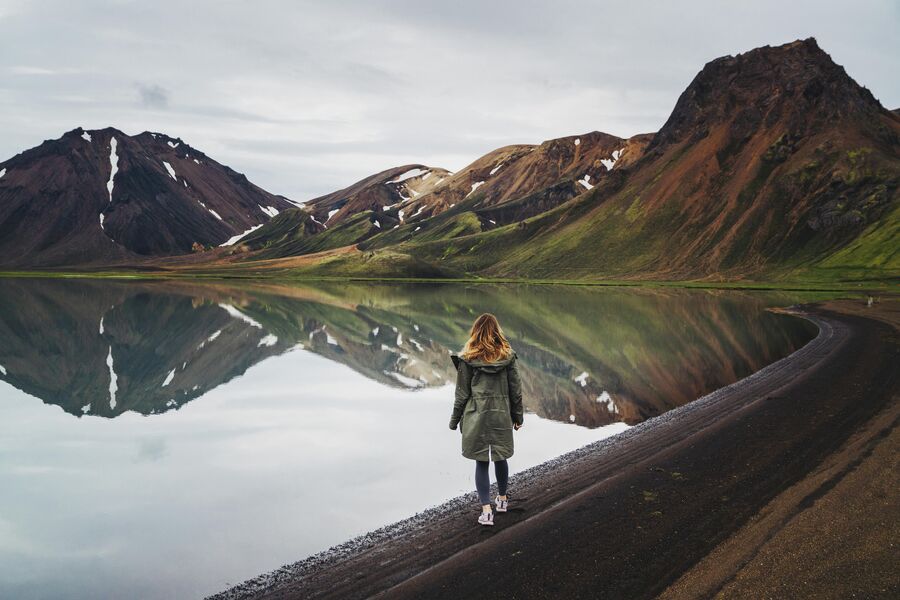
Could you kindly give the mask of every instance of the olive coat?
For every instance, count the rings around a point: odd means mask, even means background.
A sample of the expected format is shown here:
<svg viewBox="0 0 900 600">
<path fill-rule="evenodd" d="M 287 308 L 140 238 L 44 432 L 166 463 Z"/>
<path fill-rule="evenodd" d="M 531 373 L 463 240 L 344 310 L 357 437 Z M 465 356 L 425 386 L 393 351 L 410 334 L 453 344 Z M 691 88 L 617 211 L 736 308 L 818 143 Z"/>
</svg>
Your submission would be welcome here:
<svg viewBox="0 0 900 600">
<path fill-rule="evenodd" d="M 510 358 L 496 362 L 467 361 L 456 355 L 450 355 L 457 368 L 455 399 L 449 427 L 455 430 L 460 424 L 462 437 L 462 455 L 468 459 L 500 461 L 511 457 L 514 451 L 513 424 L 523 425 L 523 408 L 521 384 L 517 368 L 517 357 L 514 351 Z"/>
</svg>

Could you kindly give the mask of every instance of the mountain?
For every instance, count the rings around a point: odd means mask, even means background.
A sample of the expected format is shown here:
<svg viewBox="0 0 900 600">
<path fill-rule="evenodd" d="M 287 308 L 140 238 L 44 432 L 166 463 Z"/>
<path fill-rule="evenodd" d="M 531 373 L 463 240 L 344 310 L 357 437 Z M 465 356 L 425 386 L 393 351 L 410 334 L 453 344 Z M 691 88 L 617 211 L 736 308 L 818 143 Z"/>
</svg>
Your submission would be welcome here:
<svg viewBox="0 0 900 600">
<path fill-rule="evenodd" d="M 617 165 L 621 167 L 637 160 L 653 135 L 636 136 L 628 140 L 595 131 L 589 133 L 549 140 L 539 145 L 516 145 L 504 147 L 486 154 L 447 179 L 442 185 L 410 204 L 410 211 L 415 214 L 421 211 L 425 216 L 433 216 L 469 199 L 471 208 L 485 209 L 516 203 L 519 213 L 537 214 L 592 188 Z M 504 211 L 494 211 L 499 217 Z"/>
<path fill-rule="evenodd" d="M 265 259 L 314 253 L 356 244 L 365 249 L 387 247 L 412 239 L 425 240 L 459 236 L 487 230 L 549 210 L 592 188 L 615 168 L 625 166 L 637 160 L 653 135 L 639 135 L 628 140 L 597 132 L 544 141 L 541 145 L 512 145 L 490 152 L 456 173 L 419 165 L 404 165 L 370 176 L 346 188 L 308 202 L 305 207 L 287 212 L 241 241 L 248 249 L 261 251 L 251 257 Z M 446 213 L 441 219 L 429 219 Z"/>
<path fill-rule="evenodd" d="M 414 215 L 409 203 L 414 201 L 420 206 L 419 198 L 426 196 L 452 174 L 446 170 L 418 164 L 413 164 L 388 169 L 368 177 L 340 190 L 308 201 L 301 207 L 286 211 L 261 229 L 250 234 L 240 240 L 240 247 L 234 250 L 239 253 L 245 248 L 262 251 L 254 257 L 262 258 L 305 254 L 355 244 L 384 230 L 397 226 Z"/>
<path fill-rule="evenodd" d="M 389 211 L 395 207 L 409 202 L 427 194 L 452 174 L 444 169 L 428 167 L 420 164 L 412 164 L 389 169 L 368 177 L 344 189 L 313 199 L 306 203 L 315 217 L 327 227 L 335 225 L 362 211 L 371 211 L 376 214 Z M 404 211 L 396 208 L 390 220 L 399 221 L 404 217 Z M 408 209 L 405 214 L 410 216 Z"/>
<path fill-rule="evenodd" d="M 71 133 L 0 164 L 0 261 L 16 266 L 105 265 L 211 273 L 389 277 L 505 277 L 532 279 L 783 280 L 835 281 L 888 280 L 899 275 L 900 115 L 886 109 L 810 38 L 713 60 L 698 73 L 678 99 L 669 118 L 658 132 L 625 138 L 594 132 L 550 140 L 538 145 L 510 145 L 492 151 L 455 173 L 419 164 L 397 166 L 299 206 L 260 190 L 232 171 L 207 160 L 179 141 L 148 133 L 129 138 L 113 130 Z M 112 136 L 122 141 L 112 195 L 107 191 Z M 232 242 L 213 251 L 184 255 L 195 245 L 216 246 Z M 206 174 L 220 185 L 204 185 Z"/>
<path fill-rule="evenodd" d="M 141 262 L 144 257 L 191 253 L 193 245 L 217 246 L 255 226 L 266 222 L 280 211 L 296 206 L 285 198 L 268 193 L 247 180 L 246 176 L 218 163 L 180 139 L 149 131 L 131 137 L 114 128 L 87 131 L 78 128 L 0 163 L 0 265 L 37 267 Z"/>
<path fill-rule="evenodd" d="M 679 98 L 668 120 L 657 134 L 633 141 L 644 146 L 629 163 L 598 174 L 595 187 L 536 214 L 523 213 L 485 223 L 484 212 L 529 200 L 533 185 L 513 192 L 515 181 L 472 187 L 499 165 L 498 177 L 507 168 L 501 159 L 520 162 L 535 151 L 524 147 L 505 148 L 455 175 L 456 191 L 443 202 L 431 202 L 445 211 L 415 224 L 376 235 L 350 251 L 296 264 L 296 273 L 403 275 L 397 270 L 407 256 L 440 268 L 448 275 L 568 279 L 625 278 L 682 279 L 813 278 L 819 280 L 889 277 L 900 274 L 898 195 L 900 188 L 900 117 L 885 108 L 826 54 L 812 38 L 716 59 L 702 69 Z M 600 153 L 623 142 L 597 134 Z M 451 208 L 450 197 L 458 201 L 468 184 L 472 197 Z M 585 167 L 558 171 L 571 181 Z M 559 151 L 560 140 L 548 145 L 547 156 Z M 439 187 L 421 200 L 446 193 Z"/>
</svg>

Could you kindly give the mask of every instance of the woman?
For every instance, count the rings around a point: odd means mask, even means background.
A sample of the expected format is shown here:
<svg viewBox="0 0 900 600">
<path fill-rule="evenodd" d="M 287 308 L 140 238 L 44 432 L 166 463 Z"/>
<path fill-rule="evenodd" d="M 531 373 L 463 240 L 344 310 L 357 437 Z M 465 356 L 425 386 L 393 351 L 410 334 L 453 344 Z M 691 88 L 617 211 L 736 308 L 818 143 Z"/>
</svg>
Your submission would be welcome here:
<svg viewBox="0 0 900 600">
<path fill-rule="evenodd" d="M 523 427 L 523 408 L 521 386 L 516 364 L 517 357 L 505 337 L 495 316 L 486 312 L 477 318 L 471 329 L 469 338 L 459 355 L 451 355 L 457 369 L 455 400 L 449 427 L 455 430 L 461 423 L 462 455 L 476 461 L 476 486 L 482 507 L 478 522 L 482 525 L 494 525 L 489 494 L 489 462 L 494 461 L 499 493 L 495 499 L 497 512 L 506 512 L 508 508 L 507 490 L 508 472 L 507 459 L 512 456 L 514 448 L 512 431 Z"/>
</svg>

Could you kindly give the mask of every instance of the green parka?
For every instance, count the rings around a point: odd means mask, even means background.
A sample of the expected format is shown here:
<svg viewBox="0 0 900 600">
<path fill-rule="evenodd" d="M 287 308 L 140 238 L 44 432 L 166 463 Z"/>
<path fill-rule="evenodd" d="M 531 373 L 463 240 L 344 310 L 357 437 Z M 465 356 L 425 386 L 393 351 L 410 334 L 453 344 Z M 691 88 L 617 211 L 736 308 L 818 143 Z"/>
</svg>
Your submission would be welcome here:
<svg viewBox="0 0 900 600">
<path fill-rule="evenodd" d="M 514 351 L 508 359 L 491 363 L 480 361 L 469 362 L 456 355 L 450 355 L 457 368 L 455 400 L 449 427 L 455 430 L 461 423 L 462 445 L 462 455 L 468 459 L 500 461 L 511 457 L 514 451 L 513 424 L 523 425 L 523 407 L 521 385 L 517 368 L 517 357 Z"/>
</svg>

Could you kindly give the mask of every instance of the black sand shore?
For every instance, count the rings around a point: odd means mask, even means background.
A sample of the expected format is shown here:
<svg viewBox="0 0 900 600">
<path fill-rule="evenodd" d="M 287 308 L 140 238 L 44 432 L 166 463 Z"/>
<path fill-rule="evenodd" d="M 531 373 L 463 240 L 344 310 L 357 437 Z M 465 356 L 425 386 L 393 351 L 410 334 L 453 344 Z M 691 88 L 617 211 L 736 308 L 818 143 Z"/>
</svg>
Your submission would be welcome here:
<svg viewBox="0 0 900 600">
<path fill-rule="evenodd" d="M 694 597 L 787 598 L 900 597 L 900 497 L 896 451 L 900 444 L 897 364 L 900 353 L 898 303 L 892 300 L 866 310 L 858 301 L 804 307 L 802 313 L 820 327 L 820 334 L 802 349 L 745 379 L 616 436 L 584 447 L 512 477 L 510 485 L 511 512 L 498 515 L 493 529 L 475 525 L 478 507 L 474 492 L 218 594 L 214 598 L 611 598 Z"/>
</svg>

